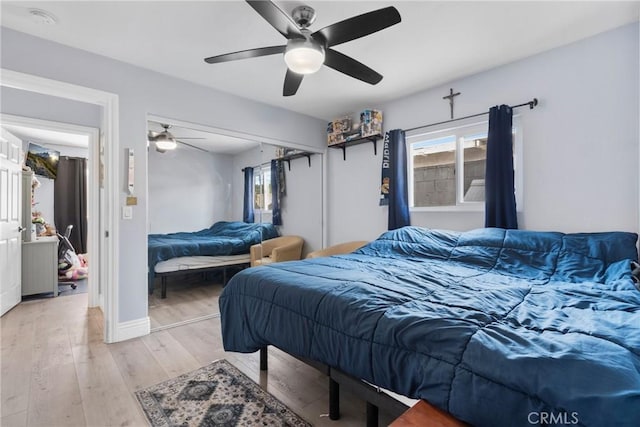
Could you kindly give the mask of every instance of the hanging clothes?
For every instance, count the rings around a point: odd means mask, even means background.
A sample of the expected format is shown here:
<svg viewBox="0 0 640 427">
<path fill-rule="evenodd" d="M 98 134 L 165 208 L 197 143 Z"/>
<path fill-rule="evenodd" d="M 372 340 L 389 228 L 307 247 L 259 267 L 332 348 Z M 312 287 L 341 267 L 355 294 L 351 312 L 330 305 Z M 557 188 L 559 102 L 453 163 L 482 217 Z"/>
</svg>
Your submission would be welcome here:
<svg viewBox="0 0 640 427">
<path fill-rule="evenodd" d="M 283 198 L 286 194 L 286 183 L 284 163 L 283 161 L 277 161 L 278 177 L 278 192 L 280 205 L 282 204 Z"/>
<path fill-rule="evenodd" d="M 278 169 L 278 165 L 279 161 L 274 159 L 275 160 L 271 160 L 271 182 L 272 204 L 272 221 L 273 225 L 282 225 L 282 221 L 280 203 L 279 174 Z"/>
</svg>

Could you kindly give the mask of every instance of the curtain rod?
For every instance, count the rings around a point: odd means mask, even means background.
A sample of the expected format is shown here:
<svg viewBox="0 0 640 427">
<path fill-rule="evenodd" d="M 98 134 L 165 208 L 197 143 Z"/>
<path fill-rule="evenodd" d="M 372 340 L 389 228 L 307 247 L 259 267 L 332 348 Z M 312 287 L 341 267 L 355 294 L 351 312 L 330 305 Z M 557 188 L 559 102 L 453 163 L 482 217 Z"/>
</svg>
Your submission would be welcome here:
<svg viewBox="0 0 640 427">
<path fill-rule="evenodd" d="M 425 128 L 457 121 L 481 116 L 489 113 L 489 111 L 484 112 L 462 117 L 429 124 L 415 127 L 403 130 L 406 132 L 409 132 L 415 130 Z M 517 108 L 525 106 L 529 106 L 529 109 L 533 109 L 534 107 L 538 105 L 538 99 L 534 97 L 531 101 L 516 105 L 510 107 L 513 108 Z"/>
<path fill-rule="evenodd" d="M 246 168 L 251 168 L 253 169 L 265 166 L 270 165 L 270 161 L 268 162 L 264 162 L 260 164 L 253 166 L 248 166 L 244 168 L 241 169 L 241 170 L 243 173 Z"/>
</svg>

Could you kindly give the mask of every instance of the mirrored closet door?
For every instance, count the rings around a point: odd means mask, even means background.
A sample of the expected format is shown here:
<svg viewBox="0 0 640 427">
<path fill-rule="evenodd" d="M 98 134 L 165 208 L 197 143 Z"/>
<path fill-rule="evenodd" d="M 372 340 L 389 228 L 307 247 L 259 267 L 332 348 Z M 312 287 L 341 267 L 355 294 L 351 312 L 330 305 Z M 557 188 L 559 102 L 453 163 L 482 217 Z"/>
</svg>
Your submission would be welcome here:
<svg viewBox="0 0 640 427">
<path fill-rule="evenodd" d="M 294 237 L 301 241 L 299 259 L 322 245 L 322 156 L 294 157 L 276 162 L 274 169 L 280 176 L 276 182 L 271 179 L 271 160 L 282 157 L 284 149 L 272 145 L 207 132 L 205 128 L 152 120 L 148 124 L 149 270 L 149 313 L 152 331 L 217 316 L 219 312 L 218 299 L 224 285 L 234 274 L 251 265 L 250 247 L 277 236 Z M 272 226 L 275 201 L 281 225 Z M 244 199 L 250 200 L 253 215 L 248 219 Z M 273 185 L 281 185 L 276 195 L 272 191 Z M 255 259 L 263 258 L 264 253 L 256 252 Z M 192 249 L 196 246 L 202 249 L 202 254 Z M 247 168 L 251 173 L 247 182 Z M 217 246 L 225 249 L 218 253 Z M 234 250 L 228 251 L 230 243 Z"/>
<path fill-rule="evenodd" d="M 264 144 L 262 152 L 262 165 L 259 172 L 263 175 L 264 185 L 259 187 L 265 191 L 264 197 L 258 197 L 265 200 L 266 206 L 260 215 L 262 222 L 272 223 L 276 226 L 281 237 L 279 245 L 291 245 L 299 249 L 293 250 L 284 257 L 271 257 L 266 262 L 280 262 L 305 257 L 307 253 L 321 248 L 323 233 L 322 180 L 322 155 L 307 151 L 280 146 L 276 146 Z M 271 254 L 263 254 L 264 258 Z"/>
</svg>

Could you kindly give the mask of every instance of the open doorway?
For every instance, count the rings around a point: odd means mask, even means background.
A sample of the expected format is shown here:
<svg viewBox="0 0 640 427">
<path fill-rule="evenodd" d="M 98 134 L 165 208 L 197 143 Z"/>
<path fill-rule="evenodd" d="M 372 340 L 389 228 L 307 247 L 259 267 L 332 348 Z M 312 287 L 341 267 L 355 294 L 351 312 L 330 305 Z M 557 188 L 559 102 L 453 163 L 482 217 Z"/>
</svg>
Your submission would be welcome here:
<svg viewBox="0 0 640 427">
<path fill-rule="evenodd" d="M 99 227 L 100 221 L 99 148 L 99 130 L 95 128 L 18 116 L 2 114 L 2 129 L 22 141 L 22 151 L 26 154 L 43 150 L 58 159 L 54 171 L 41 170 L 32 163 L 23 162 L 23 187 L 22 198 L 30 199 L 23 203 L 23 225 L 26 229 L 23 233 L 24 250 L 40 250 L 38 243 L 47 239 L 57 242 L 59 234 L 66 237 L 69 242 L 69 251 L 56 251 L 63 254 L 69 259 L 69 265 L 58 265 L 57 285 L 52 292 L 54 296 L 88 292 L 88 307 L 105 307 L 100 281 L 100 262 Z M 22 288 L 23 299 L 50 294 L 51 290 L 23 283 Z M 31 257 L 24 257 L 22 267 L 28 274 L 23 274 L 23 281 L 31 276 L 36 266 L 29 265 Z M 69 209 L 70 204 L 79 209 Z M 88 259 L 92 259 L 90 268 Z"/>
<path fill-rule="evenodd" d="M 58 97 L 67 100 L 98 106 L 100 127 L 99 143 L 100 147 L 100 208 L 101 212 L 98 236 L 100 261 L 99 283 L 102 299 L 94 304 L 102 306 L 104 333 L 104 341 L 108 343 L 127 339 L 137 332 L 127 328 L 121 328 L 119 323 L 118 290 L 117 276 L 119 256 L 118 202 L 117 171 L 120 164 L 117 154 L 119 146 L 118 106 L 119 102 L 116 94 L 2 68 L 1 88 L 9 88 L 45 96 Z"/>
</svg>

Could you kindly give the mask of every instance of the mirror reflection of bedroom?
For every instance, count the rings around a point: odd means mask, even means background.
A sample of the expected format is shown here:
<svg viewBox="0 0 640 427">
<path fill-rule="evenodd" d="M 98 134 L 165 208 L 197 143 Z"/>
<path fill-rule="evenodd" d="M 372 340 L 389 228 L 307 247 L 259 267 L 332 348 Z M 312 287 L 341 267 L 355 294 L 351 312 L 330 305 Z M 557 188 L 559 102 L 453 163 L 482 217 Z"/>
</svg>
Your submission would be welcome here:
<svg viewBox="0 0 640 427">
<path fill-rule="evenodd" d="M 218 134 L 202 126 L 155 118 L 148 121 L 148 194 L 149 212 L 148 263 L 149 315 L 153 331 L 219 316 L 218 298 L 226 282 L 239 270 L 264 263 L 303 258 L 307 253 L 322 247 L 322 161 L 321 156 L 256 141 Z"/>
</svg>

